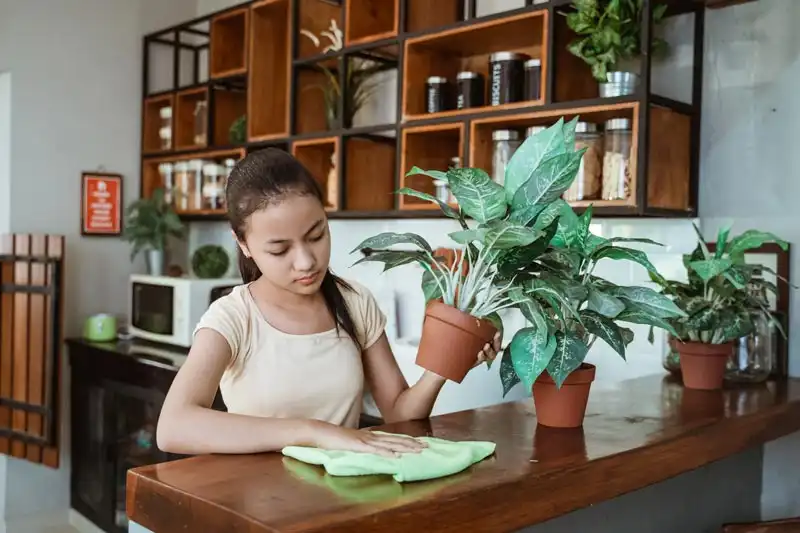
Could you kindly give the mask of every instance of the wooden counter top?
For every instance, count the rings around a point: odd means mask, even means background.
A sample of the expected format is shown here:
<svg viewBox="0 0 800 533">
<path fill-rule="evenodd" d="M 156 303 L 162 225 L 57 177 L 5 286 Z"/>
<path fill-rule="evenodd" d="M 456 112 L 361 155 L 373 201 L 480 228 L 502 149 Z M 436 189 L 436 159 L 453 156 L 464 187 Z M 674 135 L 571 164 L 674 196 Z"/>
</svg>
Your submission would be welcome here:
<svg viewBox="0 0 800 533">
<path fill-rule="evenodd" d="M 380 429 L 416 435 L 426 434 L 453 440 L 489 440 L 497 443 L 496 455 L 460 474 L 439 480 L 401 485 L 386 477 L 336 478 L 325 475 L 323 470 L 274 454 L 243 456 L 201 456 L 129 471 L 127 509 L 131 519 L 157 533 L 196 532 L 382 532 L 397 531 L 458 532 L 467 531 L 498 532 L 513 531 L 633 491 L 782 436 L 800 430 L 800 379 L 715 392 L 689 391 L 667 377 L 656 376 L 624 382 L 617 391 L 592 391 L 583 430 L 555 430 L 537 426 L 531 400 L 441 416 L 428 421 L 384 426 Z"/>
</svg>

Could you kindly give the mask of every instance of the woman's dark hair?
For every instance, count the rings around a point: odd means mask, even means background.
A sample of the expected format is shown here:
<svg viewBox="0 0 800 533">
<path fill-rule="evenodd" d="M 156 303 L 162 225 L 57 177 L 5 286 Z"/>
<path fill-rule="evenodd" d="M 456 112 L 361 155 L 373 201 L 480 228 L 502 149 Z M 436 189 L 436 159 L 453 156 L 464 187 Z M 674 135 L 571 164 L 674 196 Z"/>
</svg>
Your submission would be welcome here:
<svg viewBox="0 0 800 533">
<path fill-rule="evenodd" d="M 244 243 L 247 221 L 251 215 L 291 194 L 313 196 L 323 203 L 323 194 L 318 183 L 305 167 L 293 157 L 282 150 L 274 148 L 268 148 L 249 154 L 236 165 L 229 176 L 226 191 L 228 216 L 232 229 L 239 240 Z M 348 283 L 333 274 L 329 269 L 324 276 L 321 289 L 327 308 L 335 320 L 337 333 L 341 327 L 356 344 L 360 346 L 354 322 L 340 288 L 352 291 L 353 289 Z M 253 259 L 245 256 L 241 249 L 237 247 L 239 269 L 244 282 L 249 283 L 261 278 L 261 272 Z"/>
</svg>

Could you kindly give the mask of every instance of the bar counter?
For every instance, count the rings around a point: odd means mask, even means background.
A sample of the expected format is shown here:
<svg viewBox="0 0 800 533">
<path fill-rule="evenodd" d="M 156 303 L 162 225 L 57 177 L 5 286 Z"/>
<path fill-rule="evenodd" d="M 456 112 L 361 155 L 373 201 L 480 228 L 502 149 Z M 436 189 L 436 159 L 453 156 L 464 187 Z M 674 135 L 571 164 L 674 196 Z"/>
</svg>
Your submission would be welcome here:
<svg viewBox="0 0 800 533">
<path fill-rule="evenodd" d="M 418 436 L 429 435 L 452 440 L 488 440 L 497 443 L 495 455 L 456 476 L 404 485 L 384 477 L 338 478 L 326 475 L 323 469 L 274 454 L 231 456 L 199 456 L 128 471 L 127 512 L 132 521 L 156 533 L 173 533 L 190 531 L 262 533 L 307 532 L 343 533 L 347 532 L 460 531 L 501 532 L 515 531 L 636 491 L 800 430 L 800 380 L 789 380 L 711 392 L 686 390 L 671 377 L 656 376 L 626 381 L 614 390 L 592 391 L 583 429 L 561 430 L 537 426 L 532 399 L 435 417 L 430 420 L 382 426 L 381 430 Z"/>
</svg>

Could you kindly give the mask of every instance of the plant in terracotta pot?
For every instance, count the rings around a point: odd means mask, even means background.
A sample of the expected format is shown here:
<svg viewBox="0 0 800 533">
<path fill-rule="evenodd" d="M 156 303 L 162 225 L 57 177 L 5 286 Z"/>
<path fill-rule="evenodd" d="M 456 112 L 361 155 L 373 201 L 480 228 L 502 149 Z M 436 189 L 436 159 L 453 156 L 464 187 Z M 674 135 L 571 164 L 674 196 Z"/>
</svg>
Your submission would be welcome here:
<svg viewBox="0 0 800 533">
<path fill-rule="evenodd" d="M 662 293 L 669 296 L 685 312 L 685 316 L 670 319 L 673 330 L 672 348 L 679 353 L 681 373 L 685 388 L 712 390 L 722 388 L 726 364 L 732 353 L 735 341 L 751 333 L 755 327 L 754 318 L 760 312 L 783 333 L 781 324 L 774 317 L 763 300 L 755 297 L 747 288 L 749 284 L 756 284 L 777 295 L 777 285 L 763 279 L 758 274 L 773 271 L 766 266 L 745 262 L 744 253 L 767 243 L 776 243 L 784 249 L 788 247 L 787 242 L 770 233 L 751 230 L 729 239 L 730 228 L 723 228 L 719 231 L 714 253 L 710 252 L 696 226 L 699 239 L 698 245 L 692 253 L 684 255 L 683 262 L 687 272 L 687 282 L 668 280 L 654 274 L 650 277 L 661 287 Z"/>
<path fill-rule="evenodd" d="M 422 283 L 428 305 L 419 358 L 427 359 L 426 348 L 435 344 L 443 360 L 462 356 L 453 339 L 463 331 L 454 322 L 451 329 L 433 332 L 434 314 L 446 306 L 473 317 L 476 329 L 481 320 L 499 322 L 496 312 L 506 308 L 519 308 L 532 326 L 517 332 L 503 358 L 500 372 L 505 392 L 521 381 L 534 390 L 540 421 L 547 425 L 581 425 L 594 367 L 582 364 L 591 345 L 600 337 L 623 356 L 633 332 L 616 325 L 615 320 L 669 327 L 665 319 L 684 314 L 665 296 L 643 287 L 619 287 L 592 274 L 597 263 L 602 259 L 637 262 L 655 273 L 655 269 L 642 251 L 617 245 L 638 239 L 605 239 L 590 233 L 591 207 L 580 217 L 560 198 L 576 177 L 584 150 L 576 150 L 574 140 L 576 119 L 566 124 L 562 118 L 554 125 L 527 139 L 510 159 L 503 186 L 493 181 L 483 170 L 471 168 L 453 169 L 443 172 L 412 169 L 411 174 L 425 174 L 437 180 L 446 180 L 459 207 L 455 209 L 426 193 L 404 188 L 398 192 L 437 203 L 445 215 L 457 221 L 462 228 L 449 236 L 462 247 L 458 263 L 447 269 L 430 251 L 430 246 L 414 234 L 381 234 L 362 243 L 357 250 L 372 249 L 372 254 L 361 261 L 382 261 L 388 269 L 415 261 L 425 268 Z M 573 393 L 561 389 L 569 377 L 581 382 L 577 414 L 565 421 L 546 415 L 551 398 L 558 404 Z M 465 302 L 484 302 L 479 312 L 459 304 Z M 412 245 L 414 250 L 393 250 L 388 247 L 399 244 Z M 476 350 L 470 349 L 464 360 L 474 361 Z M 475 224 L 467 224 L 465 217 L 473 219 Z M 582 378 L 585 369 L 590 379 Z"/>
</svg>

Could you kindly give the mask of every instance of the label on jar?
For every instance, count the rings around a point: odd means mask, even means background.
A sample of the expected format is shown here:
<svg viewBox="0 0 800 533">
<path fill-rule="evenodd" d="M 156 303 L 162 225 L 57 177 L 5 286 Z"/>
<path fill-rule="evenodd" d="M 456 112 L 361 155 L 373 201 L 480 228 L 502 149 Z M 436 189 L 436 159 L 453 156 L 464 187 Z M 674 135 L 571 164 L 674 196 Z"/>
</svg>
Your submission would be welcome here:
<svg viewBox="0 0 800 533">
<path fill-rule="evenodd" d="M 493 107 L 501 104 L 502 71 L 504 66 L 499 62 L 491 63 L 491 93 L 490 102 Z"/>
</svg>

